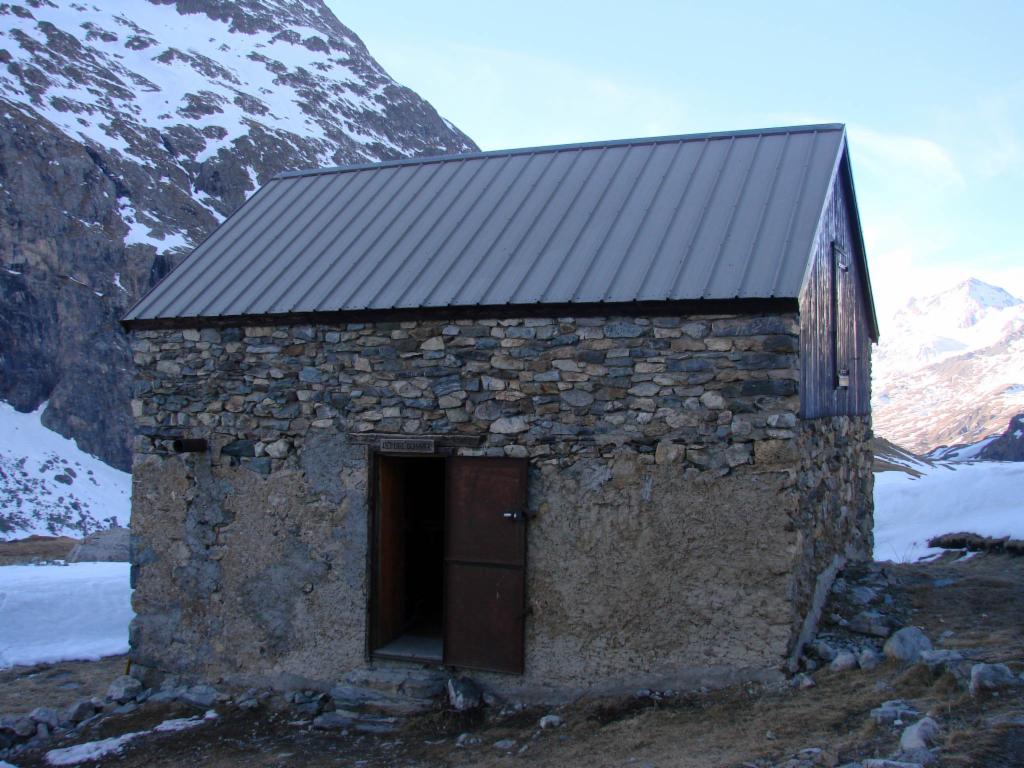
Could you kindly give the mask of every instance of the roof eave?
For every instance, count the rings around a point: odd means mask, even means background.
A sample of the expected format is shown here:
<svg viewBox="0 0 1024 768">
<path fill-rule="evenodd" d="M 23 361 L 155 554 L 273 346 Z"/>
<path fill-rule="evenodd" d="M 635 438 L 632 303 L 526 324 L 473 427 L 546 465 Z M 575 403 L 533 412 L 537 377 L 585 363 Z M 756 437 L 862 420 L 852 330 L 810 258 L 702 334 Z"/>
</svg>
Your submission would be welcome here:
<svg viewBox="0 0 1024 768">
<path fill-rule="evenodd" d="M 524 317 L 672 316 L 703 314 L 770 314 L 798 311 L 798 297 L 767 297 L 761 298 L 703 299 L 682 299 L 651 301 L 511 304 L 493 305 L 449 305 L 426 307 L 400 307 L 380 309 L 295 312 L 253 315 L 127 318 L 120 321 L 126 331 L 241 326 L 294 325 L 314 323 L 333 324 L 352 322 L 382 322 L 409 319 L 504 319 Z"/>
</svg>

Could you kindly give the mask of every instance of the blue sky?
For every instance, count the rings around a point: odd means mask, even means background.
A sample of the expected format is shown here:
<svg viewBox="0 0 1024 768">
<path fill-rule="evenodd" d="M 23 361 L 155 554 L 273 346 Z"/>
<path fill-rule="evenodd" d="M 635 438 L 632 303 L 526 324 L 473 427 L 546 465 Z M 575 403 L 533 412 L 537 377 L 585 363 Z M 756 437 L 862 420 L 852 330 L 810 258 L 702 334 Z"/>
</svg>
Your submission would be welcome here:
<svg viewBox="0 0 1024 768">
<path fill-rule="evenodd" d="M 327 0 L 341 21 L 355 31 L 394 78 L 418 92 L 484 149 L 818 122 L 844 122 L 849 126 L 852 160 L 877 300 L 883 316 L 911 295 L 941 289 L 971 275 L 986 279 L 1024 298 L 1024 247 L 1020 233 L 1024 199 L 1024 61 L 1019 38 L 1024 26 L 1024 2 L 784 2 L 676 3 L 636 0 L 630 3 L 520 1 L 513 4 L 449 2 L 377 4 Z"/>
</svg>

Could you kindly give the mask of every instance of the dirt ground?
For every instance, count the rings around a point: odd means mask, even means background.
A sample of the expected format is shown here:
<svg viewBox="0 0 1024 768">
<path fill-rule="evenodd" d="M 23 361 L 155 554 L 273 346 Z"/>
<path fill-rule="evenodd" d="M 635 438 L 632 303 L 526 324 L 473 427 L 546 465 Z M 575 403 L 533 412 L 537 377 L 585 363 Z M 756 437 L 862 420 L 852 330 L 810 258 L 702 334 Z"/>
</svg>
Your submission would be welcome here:
<svg viewBox="0 0 1024 768">
<path fill-rule="evenodd" d="M 114 656 L 91 662 L 70 662 L 0 670 L 0 713 L 16 715 L 26 713 L 39 705 L 61 709 L 84 697 L 104 697 L 111 680 L 126 672 L 127 656 Z"/>
<path fill-rule="evenodd" d="M 814 672 L 815 686 L 799 690 L 788 685 L 737 687 L 722 691 L 608 700 L 584 700 L 559 708 L 526 710 L 504 717 L 489 711 L 471 716 L 442 711 L 406 720 L 395 733 L 381 735 L 328 733 L 311 729 L 309 721 L 264 709 L 246 713 L 229 705 L 218 707 L 219 717 L 187 732 L 153 734 L 133 741 L 121 754 L 102 758 L 101 765 L 134 768 L 197 765 L 218 767 L 351 766 L 497 766 L 517 764 L 549 768 L 566 766 L 749 767 L 779 766 L 805 749 L 804 758 L 817 765 L 833 766 L 870 757 L 885 757 L 896 751 L 900 730 L 874 724 L 868 713 L 884 701 L 901 698 L 937 720 L 942 728 L 938 768 L 1005 768 L 1024 766 L 1024 690 L 972 697 L 949 673 L 933 673 L 924 665 L 902 667 L 888 661 L 872 671 Z M 1017 672 L 1024 670 L 1024 558 L 986 554 L 954 562 L 949 558 L 931 564 L 885 566 L 894 583 L 890 591 L 901 612 L 937 642 L 936 647 L 961 650 L 970 660 L 1007 663 Z M 117 675 L 122 659 L 89 664 L 62 664 L 27 674 L 11 672 L 0 677 L 0 711 L 10 711 L 67 700 L 69 681 L 80 681 L 79 696 Z M 49 745 L 53 748 L 147 729 L 166 719 L 198 714 L 180 705 L 145 705 L 130 715 L 108 717 L 76 739 Z M 21 768 L 45 765 L 43 752 L 19 755 L 13 762 Z M 564 726 L 541 731 L 538 718 L 551 712 L 563 718 Z M 513 740 L 511 748 L 495 747 L 501 740 Z"/>
</svg>

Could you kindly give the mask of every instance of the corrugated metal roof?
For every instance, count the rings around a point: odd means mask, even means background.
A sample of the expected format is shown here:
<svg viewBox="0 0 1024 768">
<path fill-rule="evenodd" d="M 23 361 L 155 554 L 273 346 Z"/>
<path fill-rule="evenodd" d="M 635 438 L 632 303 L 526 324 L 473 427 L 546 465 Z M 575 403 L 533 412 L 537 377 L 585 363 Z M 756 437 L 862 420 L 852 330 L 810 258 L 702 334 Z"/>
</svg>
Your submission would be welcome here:
<svg viewBox="0 0 1024 768">
<path fill-rule="evenodd" d="M 136 320 L 438 307 L 749 298 L 797 298 L 829 186 L 846 146 L 843 125 L 818 125 L 560 146 L 397 161 L 369 165 L 284 174 L 272 179 L 131 310 L 125 321 Z"/>
</svg>

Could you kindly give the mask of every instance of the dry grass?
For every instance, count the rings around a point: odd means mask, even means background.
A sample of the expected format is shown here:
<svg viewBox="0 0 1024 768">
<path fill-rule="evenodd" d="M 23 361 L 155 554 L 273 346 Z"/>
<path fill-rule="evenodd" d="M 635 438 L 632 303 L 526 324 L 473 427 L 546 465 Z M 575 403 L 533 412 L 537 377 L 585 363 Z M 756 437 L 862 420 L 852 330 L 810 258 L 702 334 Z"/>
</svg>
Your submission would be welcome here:
<svg viewBox="0 0 1024 768">
<path fill-rule="evenodd" d="M 30 536 L 26 538 L 12 541 L 0 541 L 0 566 L 26 564 L 43 560 L 66 559 L 79 540 L 68 537 L 36 536 Z"/>
</svg>

